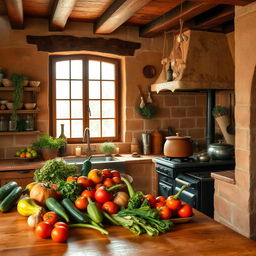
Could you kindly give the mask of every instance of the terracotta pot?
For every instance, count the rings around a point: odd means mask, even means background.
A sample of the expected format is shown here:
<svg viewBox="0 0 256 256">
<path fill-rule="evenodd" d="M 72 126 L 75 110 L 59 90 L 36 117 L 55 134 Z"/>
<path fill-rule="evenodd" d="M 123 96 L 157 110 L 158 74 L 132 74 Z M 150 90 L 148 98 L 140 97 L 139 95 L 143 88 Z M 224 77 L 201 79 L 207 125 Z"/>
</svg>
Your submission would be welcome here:
<svg viewBox="0 0 256 256">
<path fill-rule="evenodd" d="M 187 136 L 183 137 L 178 134 L 180 133 L 176 133 L 177 136 L 172 136 L 166 137 L 166 141 L 164 145 L 164 154 L 165 156 L 174 157 L 188 157 L 192 155 L 193 153 L 193 147 L 191 139 L 192 138 Z"/>
<path fill-rule="evenodd" d="M 53 159 L 57 157 L 58 149 L 41 149 L 41 155 L 44 160 L 48 160 Z"/>
</svg>

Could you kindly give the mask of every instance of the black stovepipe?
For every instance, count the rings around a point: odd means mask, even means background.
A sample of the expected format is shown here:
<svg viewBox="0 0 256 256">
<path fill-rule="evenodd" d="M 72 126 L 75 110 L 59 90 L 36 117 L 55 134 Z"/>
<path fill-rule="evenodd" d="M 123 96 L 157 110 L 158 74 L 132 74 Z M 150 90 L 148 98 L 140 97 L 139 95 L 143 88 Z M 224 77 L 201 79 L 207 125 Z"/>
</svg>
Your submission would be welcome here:
<svg viewBox="0 0 256 256">
<path fill-rule="evenodd" d="M 207 149 L 209 145 L 209 144 L 213 143 L 215 138 L 215 120 L 213 114 L 212 116 L 212 111 L 215 106 L 215 90 L 211 89 L 210 89 L 208 90 L 207 91 L 207 124 L 206 135 L 206 139 Z"/>
</svg>

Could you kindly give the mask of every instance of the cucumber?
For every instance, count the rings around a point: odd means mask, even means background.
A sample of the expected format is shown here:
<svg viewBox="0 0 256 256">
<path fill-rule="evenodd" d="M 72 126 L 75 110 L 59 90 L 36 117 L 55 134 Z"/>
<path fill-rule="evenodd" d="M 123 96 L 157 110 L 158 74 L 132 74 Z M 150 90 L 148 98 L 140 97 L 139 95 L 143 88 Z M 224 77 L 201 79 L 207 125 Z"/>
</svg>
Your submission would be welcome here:
<svg viewBox="0 0 256 256">
<path fill-rule="evenodd" d="M 66 222 L 70 222 L 70 221 L 69 217 L 67 213 L 63 207 L 58 201 L 57 203 L 57 200 L 53 198 L 48 198 L 46 201 L 46 205 L 48 209 L 56 213 L 61 217 L 64 219 L 65 219 Z"/>
<path fill-rule="evenodd" d="M 84 162 L 82 168 L 81 175 L 83 176 L 87 176 L 91 169 L 92 165 L 91 160 L 92 156 L 91 156 L 86 160 Z"/>
<path fill-rule="evenodd" d="M 87 216 L 76 208 L 70 199 L 66 198 L 62 200 L 62 204 L 68 212 L 74 221 L 78 223 L 90 223 L 90 220 L 88 216 Z"/>
<path fill-rule="evenodd" d="M 11 182 L 10 182 L 6 184 L 0 188 L 0 201 L 4 199 L 13 189 L 14 188 L 18 186 L 19 185 L 15 182 L 13 181 Z"/>
<path fill-rule="evenodd" d="M 19 186 L 12 189 L 12 190 L 5 199 L 1 202 L 0 207 L 0 212 L 8 212 L 15 204 L 20 197 L 22 193 L 22 187 Z"/>
</svg>

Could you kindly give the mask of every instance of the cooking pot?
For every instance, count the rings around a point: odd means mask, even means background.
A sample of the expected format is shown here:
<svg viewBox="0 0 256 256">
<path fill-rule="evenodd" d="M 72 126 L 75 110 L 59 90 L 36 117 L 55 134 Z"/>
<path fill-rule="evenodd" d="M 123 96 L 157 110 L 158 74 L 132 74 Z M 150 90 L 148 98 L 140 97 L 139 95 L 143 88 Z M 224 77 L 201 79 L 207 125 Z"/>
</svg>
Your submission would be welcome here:
<svg viewBox="0 0 256 256">
<path fill-rule="evenodd" d="M 208 148 L 207 152 L 211 158 L 211 159 L 216 160 L 228 160 L 233 158 L 234 156 L 234 146 L 229 144 L 219 143 L 213 143 L 208 146 Z"/>
<path fill-rule="evenodd" d="M 191 137 L 185 136 L 184 137 L 179 135 L 179 133 L 176 133 L 176 136 L 170 136 L 166 137 L 166 141 L 164 145 L 164 154 L 165 156 L 174 157 L 188 157 L 192 155 L 193 153 L 193 147 Z"/>
</svg>

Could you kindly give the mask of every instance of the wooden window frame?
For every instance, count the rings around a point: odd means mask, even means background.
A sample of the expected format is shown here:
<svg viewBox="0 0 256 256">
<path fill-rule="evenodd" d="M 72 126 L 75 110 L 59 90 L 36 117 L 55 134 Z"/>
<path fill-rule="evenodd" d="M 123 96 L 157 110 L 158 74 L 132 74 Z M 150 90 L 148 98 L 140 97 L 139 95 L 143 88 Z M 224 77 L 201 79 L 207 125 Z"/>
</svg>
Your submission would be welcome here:
<svg viewBox="0 0 256 256">
<path fill-rule="evenodd" d="M 56 112 L 56 66 L 56 62 L 63 60 L 70 60 L 83 59 L 83 73 L 84 75 L 82 79 L 83 81 L 83 132 L 85 127 L 89 127 L 89 115 L 87 110 L 89 106 L 89 87 L 88 66 L 89 60 L 94 60 L 111 63 L 115 65 L 116 69 L 115 76 L 115 100 L 115 118 L 105 118 L 108 119 L 114 119 L 115 121 L 116 136 L 112 137 L 105 137 L 95 138 L 91 137 L 90 141 L 95 143 L 99 142 L 110 141 L 120 141 L 120 120 L 119 116 L 120 110 L 120 95 L 121 97 L 120 79 L 121 75 L 120 68 L 121 67 L 119 59 L 110 58 L 101 56 L 84 54 L 80 55 L 51 55 L 49 59 L 50 59 L 49 72 L 50 77 L 49 100 L 50 104 L 49 105 L 49 116 L 51 121 L 49 124 L 50 132 L 52 136 L 56 137 L 56 127 L 57 123 Z M 68 143 L 82 143 L 82 138 L 68 138 Z M 106 119 L 101 117 L 102 118 L 94 118 L 101 120 Z M 102 104 L 102 100 L 106 100 L 101 97 L 100 101 Z M 105 80 L 100 79 L 100 82 Z M 102 131 L 102 125 L 101 127 L 101 133 Z M 68 118 L 72 121 L 73 119 Z"/>
</svg>

